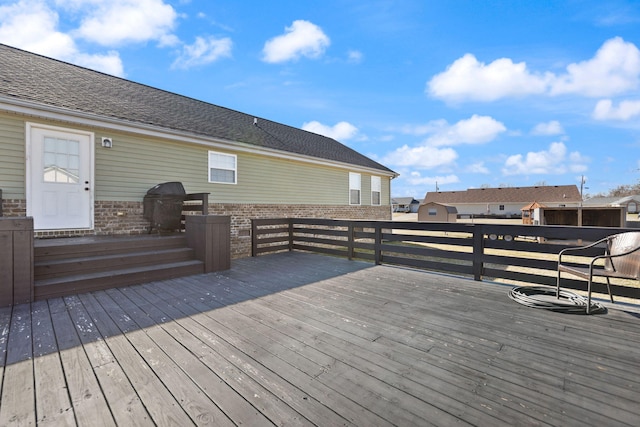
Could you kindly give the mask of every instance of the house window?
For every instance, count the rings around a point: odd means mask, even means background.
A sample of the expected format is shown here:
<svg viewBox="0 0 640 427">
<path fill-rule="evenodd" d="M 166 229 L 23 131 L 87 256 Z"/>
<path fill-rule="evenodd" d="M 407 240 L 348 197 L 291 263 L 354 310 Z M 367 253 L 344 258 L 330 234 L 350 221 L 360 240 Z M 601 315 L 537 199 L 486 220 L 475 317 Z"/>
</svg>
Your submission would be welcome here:
<svg viewBox="0 0 640 427">
<path fill-rule="evenodd" d="M 353 173 L 349 172 L 349 204 L 354 205 L 360 205 L 361 183 L 361 175 L 358 173 Z"/>
<path fill-rule="evenodd" d="M 371 204 L 374 205 L 381 205 L 381 178 L 377 176 L 372 176 L 371 179 Z"/>
<path fill-rule="evenodd" d="M 437 216 L 437 209 L 435 208 L 429 208 L 428 211 L 428 215 L 431 216 Z"/>
<path fill-rule="evenodd" d="M 209 159 L 208 163 L 209 169 L 209 182 L 214 183 L 237 184 L 237 156 L 235 155 L 221 153 L 217 152 L 209 151 Z"/>
<path fill-rule="evenodd" d="M 504 211 L 505 210 L 505 206 L 503 205 L 499 205 L 499 209 L 500 211 Z"/>
</svg>

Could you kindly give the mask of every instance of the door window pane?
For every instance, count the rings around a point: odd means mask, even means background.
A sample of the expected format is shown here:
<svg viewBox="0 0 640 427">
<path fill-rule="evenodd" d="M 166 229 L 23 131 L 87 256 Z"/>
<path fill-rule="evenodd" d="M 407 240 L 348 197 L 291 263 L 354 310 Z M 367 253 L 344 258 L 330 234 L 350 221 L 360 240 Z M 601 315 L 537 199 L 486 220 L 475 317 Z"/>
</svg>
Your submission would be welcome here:
<svg viewBox="0 0 640 427">
<path fill-rule="evenodd" d="M 78 184 L 79 180 L 79 168 L 80 164 L 79 155 L 79 141 L 62 139 L 50 137 L 45 137 L 43 148 L 43 182 Z"/>
</svg>

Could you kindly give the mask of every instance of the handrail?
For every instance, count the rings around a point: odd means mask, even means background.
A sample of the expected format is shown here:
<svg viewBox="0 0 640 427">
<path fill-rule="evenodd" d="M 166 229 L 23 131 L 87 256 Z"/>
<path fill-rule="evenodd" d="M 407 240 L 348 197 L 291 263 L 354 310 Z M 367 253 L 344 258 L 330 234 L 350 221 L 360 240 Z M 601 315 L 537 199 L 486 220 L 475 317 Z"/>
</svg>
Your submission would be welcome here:
<svg viewBox="0 0 640 427">
<path fill-rule="evenodd" d="M 192 212 L 202 215 L 208 215 L 208 197 L 210 193 L 190 193 L 185 195 L 185 197 L 182 209 L 181 222 L 181 230 L 185 231 L 186 221 L 186 215 L 188 215 Z"/>
<path fill-rule="evenodd" d="M 391 264 L 432 270 L 465 276 L 478 281 L 485 280 L 540 284 L 555 286 L 558 253 L 564 248 L 596 241 L 611 234 L 631 230 L 623 228 L 485 224 L 380 221 L 301 218 L 252 219 L 252 256 L 283 251 L 306 251 L 371 261 L 376 264 Z M 616 295 L 640 299 L 640 289 L 622 282 L 611 286 Z M 585 284 L 578 280 L 568 280 L 565 287 L 580 289 Z M 606 284 L 594 283 L 594 291 L 606 293 Z M 586 256 L 598 254 L 598 248 L 593 248 Z"/>
</svg>

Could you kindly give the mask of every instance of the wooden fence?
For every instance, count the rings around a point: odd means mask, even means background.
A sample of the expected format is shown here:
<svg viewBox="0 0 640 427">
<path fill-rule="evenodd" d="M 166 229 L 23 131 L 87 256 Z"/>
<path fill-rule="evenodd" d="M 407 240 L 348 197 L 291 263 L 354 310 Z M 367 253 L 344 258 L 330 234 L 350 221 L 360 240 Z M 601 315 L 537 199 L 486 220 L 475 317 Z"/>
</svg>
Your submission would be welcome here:
<svg viewBox="0 0 640 427">
<path fill-rule="evenodd" d="M 519 284 L 533 284 L 556 285 L 557 255 L 564 247 L 586 244 L 612 234 L 633 230 L 622 228 L 580 227 L 418 222 L 333 220 L 322 219 L 279 218 L 275 219 L 257 219 L 252 221 L 252 256 L 275 252 L 298 250 L 372 261 L 377 264 L 390 264 L 430 270 L 466 276 L 478 280 L 488 280 Z M 638 281 L 613 279 L 611 284 L 614 295 L 640 299 L 640 289 Z M 562 288 L 586 289 L 586 282 L 562 275 Z M 594 292 L 607 293 L 604 283 L 594 283 Z M 574 257 L 575 265 L 588 264 L 588 257 Z M 595 248 L 584 255 L 594 256 L 602 253 L 602 249 Z"/>
</svg>

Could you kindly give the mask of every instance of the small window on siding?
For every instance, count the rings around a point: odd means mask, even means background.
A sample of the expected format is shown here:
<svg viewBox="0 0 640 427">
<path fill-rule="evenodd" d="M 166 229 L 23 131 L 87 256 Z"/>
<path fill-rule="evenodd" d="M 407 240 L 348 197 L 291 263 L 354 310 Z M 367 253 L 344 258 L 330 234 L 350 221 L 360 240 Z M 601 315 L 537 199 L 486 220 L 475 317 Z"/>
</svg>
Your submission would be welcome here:
<svg viewBox="0 0 640 427">
<path fill-rule="evenodd" d="M 437 216 L 437 209 L 435 208 L 429 208 L 428 211 L 428 215 L 431 216 Z"/>
<path fill-rule="evenodd" d="M 504 211 L 505 209 L 505 205 L 499 205 L 499 209 L 500 211 Z"/>
<path fill-rule="evenodd" d="M 372 176 L 371 179 L 371 204 L 374 205 L 381 205 L 381 178 L 377 176 Z"/>
<path fill-rule="evenodd" d="M 215 183 L 237 184 L 237 156 L 235 155 L 221 153 L 217 152 L 209 151 L 209 182 Z"/>
<path fill-rule="evenodd" d="M 358 173 L 353 173 L 349 172 L 349 204 L 354 205 L 361 205 L 360 193 L 361 195 L 361 175 Z"/>
</svg>

